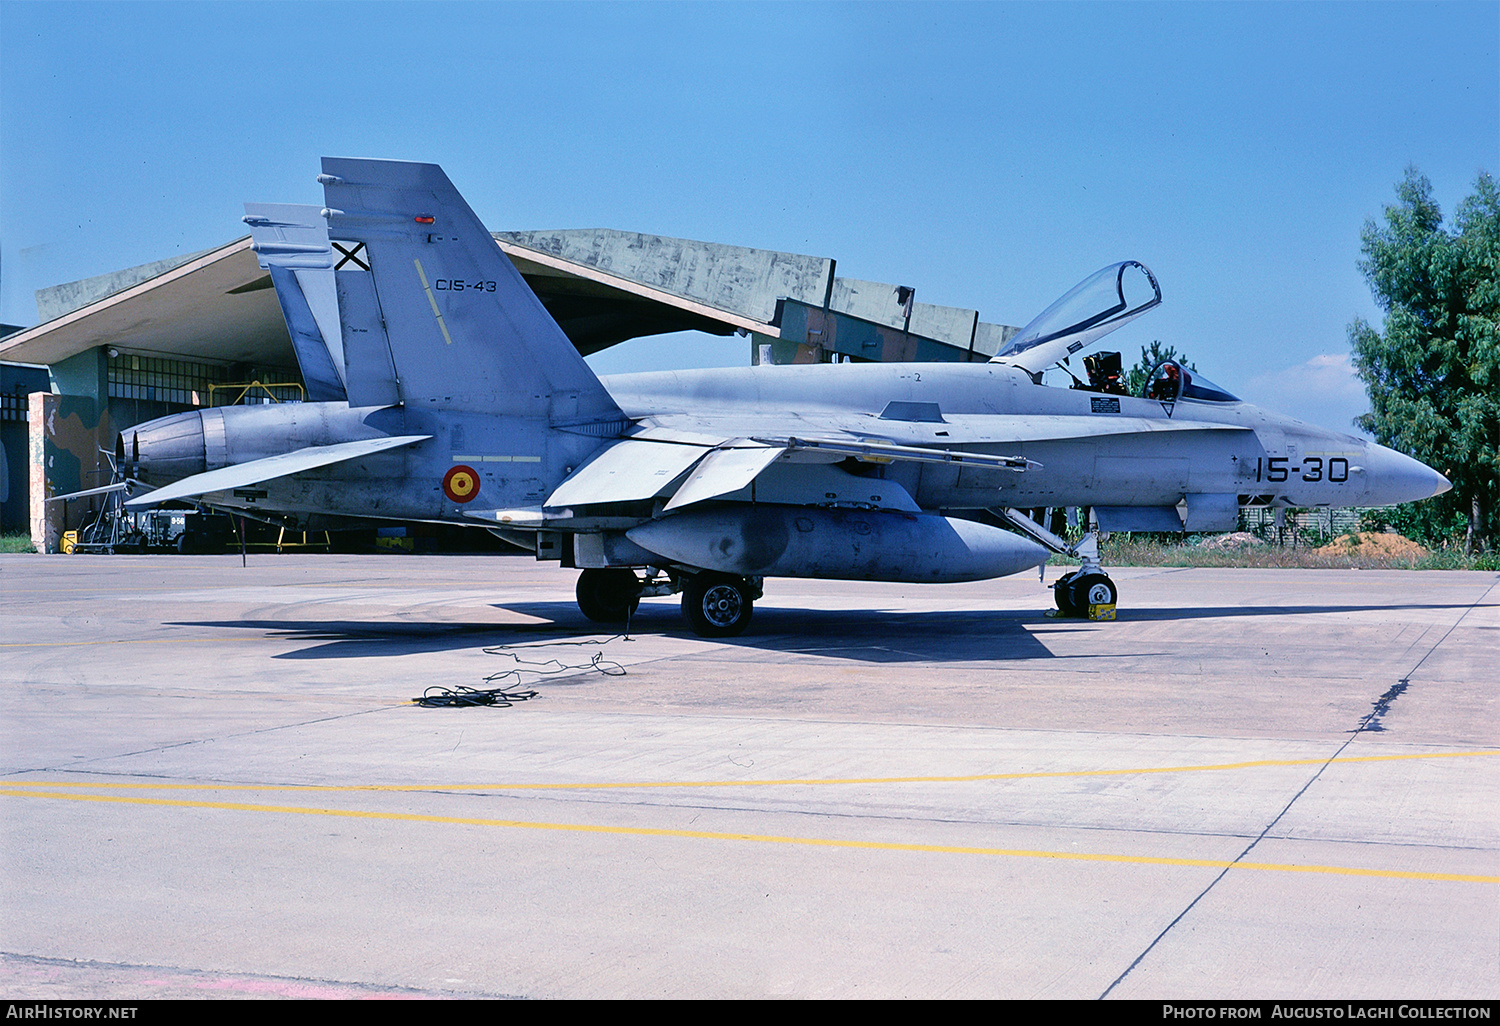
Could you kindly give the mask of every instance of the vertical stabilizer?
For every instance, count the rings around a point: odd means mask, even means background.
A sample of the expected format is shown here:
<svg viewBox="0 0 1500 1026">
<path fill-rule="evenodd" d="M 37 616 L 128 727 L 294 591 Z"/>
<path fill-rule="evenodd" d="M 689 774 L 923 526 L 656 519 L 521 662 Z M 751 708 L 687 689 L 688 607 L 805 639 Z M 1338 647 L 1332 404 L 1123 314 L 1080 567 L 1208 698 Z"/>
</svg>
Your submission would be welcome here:
<svg viewBox="0 0 1500 1026">
<path fill-rule="evenodd" d="M 437 164 L 324 157 L 325 211 L 335 258 L 345 265 L 338 270 L 340 302 L 351 301 L 343 317 L 363 318 L 370 333 L 383 331 L 394 367 L 398 398 L 410 407 L 452 409 L 546 418 L 557 426 L 624 421 L 621 412 L 579 354 Z M 366 281 L 346 285 L 344 275 L 360 274 Z"/>
</svg>

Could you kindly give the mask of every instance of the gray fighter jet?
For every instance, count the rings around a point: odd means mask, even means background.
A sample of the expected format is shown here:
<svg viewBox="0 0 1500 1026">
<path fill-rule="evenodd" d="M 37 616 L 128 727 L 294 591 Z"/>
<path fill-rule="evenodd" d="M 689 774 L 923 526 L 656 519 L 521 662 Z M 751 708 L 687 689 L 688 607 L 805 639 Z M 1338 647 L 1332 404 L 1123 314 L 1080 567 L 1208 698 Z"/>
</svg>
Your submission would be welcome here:
<svg viewBox="0 0 1500 1026">
<path fill-rule="evenodd" d="M 546 559 L 580 569 L 576 597 L 585 616 L 600 623 L 624 621 L 643 595 L 682 594 L 683 610 L 699 635 L 732 636 L 744 630 L 768 576 L 935 583 L 987 579 L 1038 567 L 1055 550 L 1083 563 L 1055 586 L 1057 606 L 1073 616 L 1116 603 L 1116 587 L 1100 566 L 1095 532 L 1072 544 L 1019 511 L 1041 507 L 1088 507 L 1099 530 L 1232 531 L 1241 506 L 1376 506 L 1427 498 L 1450 487 L 1441 475 L 1394 450 L 1259 410 L 1176 362 L 1157 367 L 1141 397 L 1121 394 L 1117 363 L 1092 358 L 1093 377 L 1068 389 L 1042 385 L 1042 372 L 1161 302 L 1155 276 L 1133 260 L 1102 269 L 1053 304 L 988 363 L 769 366 L 596 377 L 436 164 L 324 158 L 325 208 L 247 205 L 256 252 L 273 277 L 312 400 L 303 404 L 200 409 L 128 428 L 118 451 L 134 507 L 180 499 L 312 530 L 392 520 L 480 525 Z"/>
</svg>

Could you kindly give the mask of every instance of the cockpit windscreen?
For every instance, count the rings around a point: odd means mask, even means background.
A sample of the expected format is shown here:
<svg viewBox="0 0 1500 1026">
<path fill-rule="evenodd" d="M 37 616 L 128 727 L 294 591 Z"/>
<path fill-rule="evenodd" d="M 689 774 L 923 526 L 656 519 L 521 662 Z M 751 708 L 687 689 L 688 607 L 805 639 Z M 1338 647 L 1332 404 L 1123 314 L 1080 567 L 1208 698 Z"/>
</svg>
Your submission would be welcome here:
<svg viewBox="0 0 1500 1026">
<path fill-rule="evenodd" d="M 1173 403 L 1181 398 L 1210 402 L 1240 402 L 1239 398 L 1196 372 L 1185 368 L 1175 360 L 1168 360 L 1158 365 L 1148 377 L 1143 397 Z"/>
</svg>

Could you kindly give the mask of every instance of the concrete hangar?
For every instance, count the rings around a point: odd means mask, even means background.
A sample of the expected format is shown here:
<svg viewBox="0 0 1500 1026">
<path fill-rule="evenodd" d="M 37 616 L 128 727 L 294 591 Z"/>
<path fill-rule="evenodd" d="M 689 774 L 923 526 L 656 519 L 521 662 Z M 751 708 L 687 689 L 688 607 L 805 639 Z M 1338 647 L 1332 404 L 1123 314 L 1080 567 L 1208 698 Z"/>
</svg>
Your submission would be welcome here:
<svg viewBox="0 0 1500 1026">
<path fill-rule="evenodd" d="M 0 417 L 4 466 L 0 468 L 0 531 L 29 531 L 38 552 L 57 552 L 63 534 L 95 519 L 102 497 L 47 503 L 46 498 L 110 483 L 109 458 L 122 431 L 146 420 L 199 406 L 300 401 L 306 391 L 269 274 L 260 268 L 247 235 L 222 246 L 37 291 L 39 324 L 0 337 Z M 981 321 L 976 310 L 914 303 L 911 288 L 837 276 L 833 259 L 604 229 L 578 230 L 495 232 L 494 237 L 581 353 L 587 355 L 630 339 L 686 330 L 749 338 L 747 362 L 780 364 L 845 361 L 987 361 L 1017 329 Z"/>
</svg>

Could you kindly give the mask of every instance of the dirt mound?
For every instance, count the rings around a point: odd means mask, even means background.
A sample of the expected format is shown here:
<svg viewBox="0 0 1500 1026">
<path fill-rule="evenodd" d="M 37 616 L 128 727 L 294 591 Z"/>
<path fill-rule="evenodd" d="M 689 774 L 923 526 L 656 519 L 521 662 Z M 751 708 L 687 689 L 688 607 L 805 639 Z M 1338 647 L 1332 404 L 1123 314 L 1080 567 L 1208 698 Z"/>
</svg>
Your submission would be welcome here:
<svg viewBox="0 0 1500 1026">
<path fill-rule="evenodd" d="M 1428 550 L 1416 542 L 1395 533 L 1360 532 L 1341 536 L 1329 544 L 1314 550 L 1319 553 L 1333 555 L 1362 555 L 1383 558 L 1419 558 L 1428 554 Z"/>
</svg>

